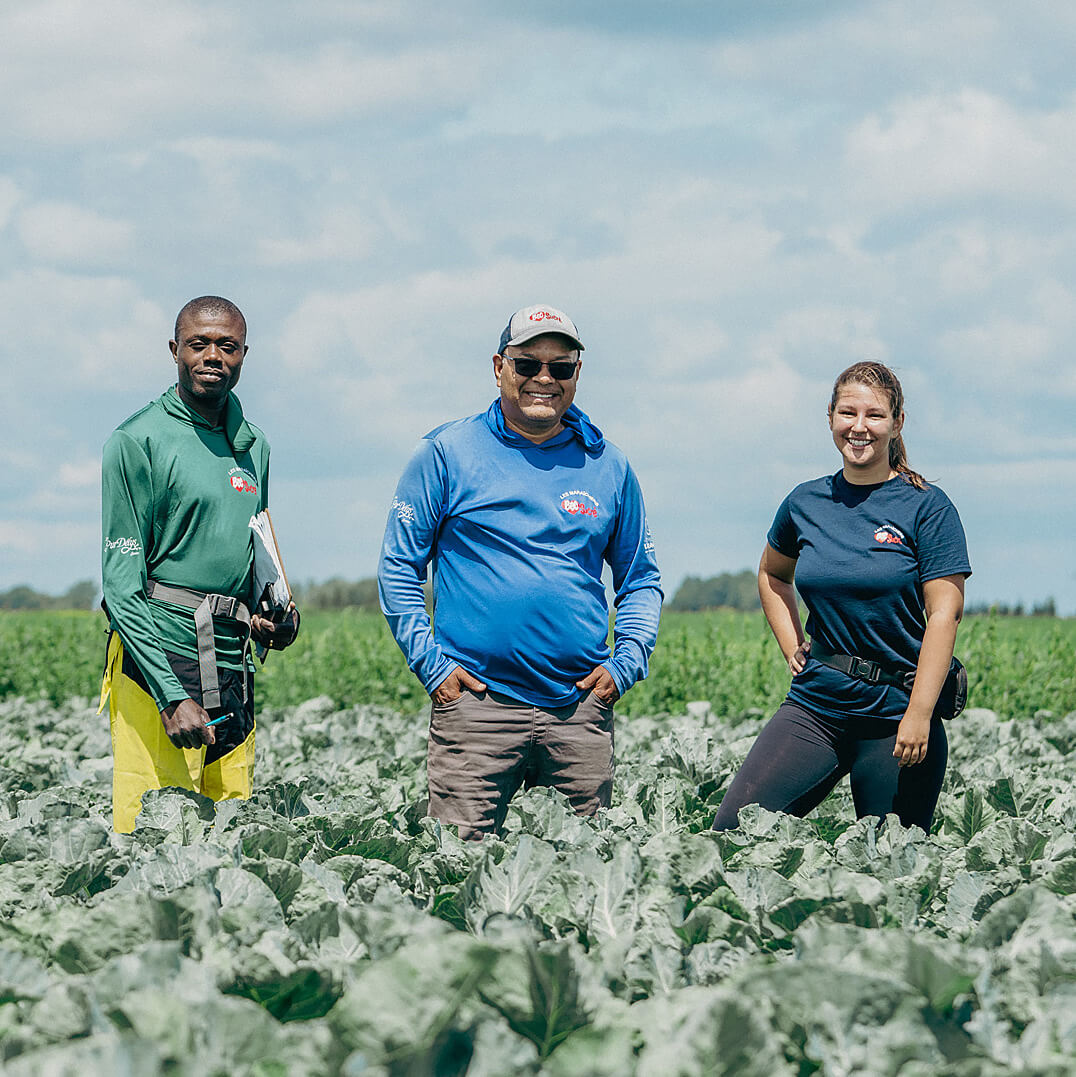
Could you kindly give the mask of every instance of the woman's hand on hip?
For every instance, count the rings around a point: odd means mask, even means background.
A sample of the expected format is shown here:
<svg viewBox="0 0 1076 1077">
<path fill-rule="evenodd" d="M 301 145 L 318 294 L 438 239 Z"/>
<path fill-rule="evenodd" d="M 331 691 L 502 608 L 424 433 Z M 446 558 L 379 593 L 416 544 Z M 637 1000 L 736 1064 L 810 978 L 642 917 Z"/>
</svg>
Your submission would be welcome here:
<svg viewBox="0 0 1076 1077">
<path fill-rule="evenodd" d="M 787 659 L 787 663 L 791 673 L 795 676 L 803 672 L 806 667 L 807 659 L 809 655 L 811 644 L 810 640 L 803 640 L 798 643 L 794 651 Z"/>
</svg>

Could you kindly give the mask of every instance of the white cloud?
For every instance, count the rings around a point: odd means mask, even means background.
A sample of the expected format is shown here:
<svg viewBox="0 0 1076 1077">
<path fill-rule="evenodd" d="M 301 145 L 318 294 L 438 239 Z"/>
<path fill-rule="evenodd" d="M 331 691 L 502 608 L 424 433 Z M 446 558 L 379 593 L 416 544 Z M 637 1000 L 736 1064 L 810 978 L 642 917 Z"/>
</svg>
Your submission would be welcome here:
<svg viewBox="0 0 1076 1077">
<path fill-rule="evenodd" d="M 99 520 L 81 521 L 48 522 L 25 519 L 0 519 L 0 555 L 16 557 L 22 563 L 28 557 L 39 563 L 55 566 L 67 564 L 73 554 L 81 561 L 85 560 L 84 553 L 89 546 L 96 554 L 99 541 Z M 66 576 L 57 579 L 54 574 L 49 581 L 49 589 L 53 594 L 70 584 Z"/>
<path fill-rule="evenodd" d="M 1018 321 L 1001 316 L 979 324 L 943 332 L 938 339 L 938 352 L 965 374 L 973 374 L 980 385 L 986 380 L 1002 392 L 1015 387 L 1019 380 L 1050 374 L 1053 366 L 1052 359 L 1057 344 L 1050 326 L 1040 323 Z"/>
<path fill-rule="evenodd" d="M 1039 317 L 1065 334 L 1065 346 L 1071 341 L 1072 331 L 1076 329 L 1076 290 L 1070 285 L 1044 274 L 1035 278 L 1029 291 L 1029 304 Z"/>
<path fill-rule="evenodd" d="M 234 184 L 253 168 L 260 165 L 277 166 L 287 161 L 288 155 L 285 149 L 277 143 L 261 139 L 231 138 L 201 135 L 196 137 L 180 138 L 161 146 L 162 150 L 167 148 L 194 160 L 206 178 L 211 178 L 218 182 Z"/>
<path fill-rule="evenodd" d="M 58 483 L 62 486 L 71 489 L 98 489 L 101 479 L 101 465 L 99 459 L 94 455 L 78 460 L 68 460 L 61 465 L 57 478 Z"/>
<path fill-rule="evenodd" d="M 130 221 L 107 217 L 73 204 L 60 202 L 41 202 L 29 206 L 18 215 L 16 226 L 21 240 L 31 257 L 41 262 L 70 266 L 93 266 L 110 265 L 128 255 L 132 248 L 135 229 Z"/>
<path fill-rule="evenodd" d="M 1066 237 L 1055 230 L 1045 235 L 1034 235 L 1005 228 L 981 219 L 928 231 L 917 245 L 916 254 L 922 265 L 933 268 L 938 282 L 945 294 L 959 296 L 981 294 L 1008 278 L 1025 275 L 1029 270 L 1038 271 L 1050 264 L 1065 250 Z"/>
<path fill-rule="evenodd" d="M 834 377 L 844 367 L 860 361 L 888 361 L 887 348 L 878 331 L 878 316 L 876 311 L 830 305 L 812 305 L 788 310 L 780 315 L 772 329 L 763 329 L 752 341 L 751 353 L 758 362 L 769 363 L 779 360 L 807 374 Z"/>
<path fill-rule="evenodd" d="M 1076 478 L 1076 462 L 1065 454 L 1052 459 L 1048 457 L 1004 462 L 968 460 L 950 462 L 949 471 L 955 481 L 969 492 L 973 491 L 989 505 L 999 489 L 1024 492 L 1021 501 L 1041 500 L 1046 508 L 1055 502 L 1057 490 L 1071 489 Z"/>
<path fill-rule="evenodd" d="M 376 222 L 357 209 L 344 207 L 325 213 L 314 234 L 303 238 L 264 237 L 259 240 L 257 248 L 258 257 L 263 264 L 274 266 L 300 265 L 306 263 L 340 261 L 345 262 L 362 260 L 372 249 L 380 232 Z"/>
<path fill-rule="evenodd" d="M 20 197 L 21 193 L 15 181 L 8 176 L 0 175 L 0 230 L 5 228 Z"/>
<path fill-rule="evenodd" d="M 805 112 L 818 111 L 815 102 L 829 101 L 831 108 L 858 110 L 909 92 L 909 87 L 945 91 L 971 85 L 1027 88 L 1028 76 L 1040 75 L 1047 44 L 1055 34 L 1065 39 L 1060 23 L 1071 22 L 1071 14 L 1055 3 L 1024 5 L 1018 16 L 997 1 L 953 0 L 941 6 L 928 0 L 905 0 L 895 4 L 882 3 L 813 5 L 813 17 L 768 25 L 759 33 L 721 36 L 710 47 L 707 74 L 735 85 L 755 85 L 768 96 L 771 109 L 778 97 L 801 103 Z M 1062 44 L 1056 48 L 1061 59 L 1066 51 Z"/>
<path fill-rule="evenodd" d="M 1073 197 L 1072 185 L 1060 179 L 1071 175 L 1076 164 L 1076 144 L 1071 137 L 1076 121 L 1076 105 L 1071 101 L 1052 111 L 1025 110 L 984 90 L 965 88 L 953 93 L 917 97 L 896 102 L 881 115 L 873 114 L 857 125 L 848 135 L 845 166 L 856 182 L 860 198 L 891 205 L 919 204 L 996 193 L 1015 196 L 1033 194 L 1051 203 L 1071 204 Z"/>
<path fill-rule="evenodd" d="M 311 293 L 286 319 L 279 337 L 285 377 L 307 395 L 323 417 L 320 433 L 325 437 L 340 429 L 383 452 L 391 446 L 396 455 L 409 448 L 422 433 L 446 420 L 484 408 L 494 391 L 490 363 L 502 322 L 511 310 L 490 315 L 488 307 L 499 286 L 495 267 L 473 274 L 420 273 L 403 281 L 344 293 Z M 475 342 L 469 351 L 466 342 L 469 337 Z"/>
<path fill-rule="evenodd" d="M 312 55 L 279 54 L 262 60 L 258 66 L 259 100 L 251 105 L 264 104 L 273 114 L 297 123 L 325 123 L 337 119 L 418 106 L 441 109 L 467 99 L 485 80 L 483 73 L 488 55 L 478 43 L 448 40 L 433 47 L 411 46 L 387 55 L 377 55 L 353 42 L 338 42 L 318 48 Z"/>
<path fill-rule="evenodd" d="M 485 342 L 476 357 L 484 365 L 496 349 L 497 336 L 512 310 L 511 301 L 499 298 L 512 288 L 505 283 L 507 268 L 502 262 L 474 270 L 418 272 L 392 282 L 346 292 L 311 292 L 286 320 L 282 336 L 282 351 L 286 364 L 305 371 L 323 369 L 331 359 L 333 343 L 345 348 L 353 359 L 352 374 L 361 379 L 374 367 L 392 368 L 393 378 L 427 378 L 426 370 L 442 355 L 452 364 L 468 358 L 459 354 L 462 342 L 471 336 Z M 558 263 L 539 267 L 538 277 L 554 276 L 562 266 Z M 313 350 L 308 343 L 313 332 L 330 347 Z M 418 357 L 425 357 L 428 365 L 408 374 Z"/>
<path fill-rule="evenodd" d="M 767 261 L 780 236 L 756 223 L 722 219 L 700 229 L 694 213 L 711 212 L 708 187 L 694 183 L 664 192 L 624 212 L 625 250 L 584 259 L 558 253 L 556 246 L 541 260 L 484 257 L 479 267 L 414 273 L 390 282 L 345 292 L 311 292 L 286 320 L 281 335 L 282 358 L 295 372 L 331 372 L 336 381 L 336 403 L 349 396 L 348 384 L 355 384 L 355 396 L 369 400 L 371 392 L 382 392 L 379 402 L 388 407 L 393 391 L 408 411 L 415 407 L 413 387 L 427 384 L 442 352 L 447 348 L 452 377 L 438 376 L 441 403 L 429 406 L 442 422 L 453 399 L 467 405 L 463 387 L 473 390 L 486 385 L 488 360 L 503 322 L 517 305 L 540 300 L 556 303 L 597 325 L 607 318 L 613 331 L 620 320 L 647 354 L 672 355 L 662 339 L 676 321 L 669 314 L 656 323 L 650 313 L 710 301 L 724 289 L 739 290 Z M 593 341 L 594 369 L 610 371 L 609 360 L 623 340 L 607 337 Z M 542 241 L 543 223 L 522 221 L 517 227 Z M 691 339 L 700 342 L 712 331 L 708 325 L 695 330 Z M 315 333 L 318 347 L 308 344 Z M 694 324 L 695 315 L 680 324 Z"/>
<path fill-rule="evenodd" d="M 649 334 L 655 342 L 653 350 L 639 359 L 649 369 L 660 369 L 663 377 L 677 382 L 702 376 L 711 376 L 720 360 L 725 357 L 730 341 L 728 333 L 717 320 L 704 318 L 697 319 L 677 318 L 668 313 L 660 313 L 653 318 L 649 327 Z M 629 361 L 629 369 L 634 364 Z"/>
<path fill-rule="evenodd" d="M 195 5 L 172 1 L 148 7 L 133 0 L 113 0 L 104 6 L 80 0 L 43 0 L 32 5 L 6 5 L 0 15 L 0 115 L 6 130 L 35 142 L 85 144 L 137 129 L 151 131 L 163 113 L 174 113 L 176 92 L 185 86 L 196 99 L 206 97 L 205 63 L 210 63 L 216 89 L 241 76 L 234 66 L 218 62 L 227 52 L 229 18 L 221 13 L 208 21 Z M 204 34 L 215 26 L 222 43 L 208 54 L 202 47 Z"/>
<path fill-rule="evenodd" d="M 120 277 L 83 276 L 42 269 L 14 273 L 0 279 L 0 323 L 12 326 L 24 324 L 26 311 L 35 311 L 33 354 L 49 357 L 47 362 L 15 361 L 9 373 L 10 386 L 38 408 L 90 389 L 102 393 L 118 389 L 137 394 L 173 373 L 167 349 L 167 329 L 172 324 L 161 307 L 144 297 L 135 283 Z M 56 421 L 50 410 L 46 421 Z M 21 352 L 17 359 L 27 359 Z"/>
<path fill-rule="evenodd" d="M 242 5 L 172 1 L 148 6 L 133 0 L 111 0 L 106 6 L 79 0 L 44 0 L 30 7 L 9 7 L 0 12 L 0 120 L 6 129 L 34 143 L 91 144 L 104 140 L 157 136 L 164 129 L 179 137 L 198 136 L 223 116 L 247 129 L 257 126 L 298 128 L 420 106 L 440 111 L 462 102 L 484 80 L 488 53 L 480 41 L 450 33 L 438 34 L 438 26 L 454 29 L 450 13 L 424 12 L 421 18 L 383 27 L 385 36 L 369 32 L 369 20 L 348 27 L 345 20 L 335 19 L 335 32 L 312 40 L 295 13 L 289 5 L 263 5 L 259 33 L 252 32 Z"/>
</svg>

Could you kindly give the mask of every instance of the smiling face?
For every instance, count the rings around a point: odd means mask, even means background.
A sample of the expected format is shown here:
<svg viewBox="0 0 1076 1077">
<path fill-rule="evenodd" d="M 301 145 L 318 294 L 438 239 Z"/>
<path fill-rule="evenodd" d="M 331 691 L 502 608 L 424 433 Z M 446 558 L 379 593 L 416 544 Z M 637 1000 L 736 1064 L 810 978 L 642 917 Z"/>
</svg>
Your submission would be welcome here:
<svg viewBox="0 0 1076 1077">
<path fill-rule="evenodd" d="M 897 475 L 890 465 L 890 444 L 900 433 L 904 419 L 903 413 L 898 416 L 892 414 L 890 402 L 884 392 L 862 383 L 852 382 L 840 387 L 836 400 L 829 413 L 830 427 L 835 445 L 842 455 L 844 477 L 848 482 L 861 485 L 882 482 Z"/>
<path fill-rule="evenodd" d="M 170 341 L 170 349 L 177 365 L 179 396 L 190 408 L 210 421 L 216 421 L 230 391 L 238 381 L 247 347 L 245 343 L 246 326 L 242 316 L 225 310 L 202 310 L 185 314 L 180 321 L 176 340 Z"/>
<path fill-rule="evenodd" d="M 544 334 L 519 345 L 506 345 L 504 355 L 495 355 L 493 359 L 495 378 L 501 394 L 501 407 L 508 428 L 539 444 L 562 430 L 561 418 L 574 399 L 581 363 L 577 362 L 573 376 L 568 379 L 555 379 L 546 365 L 530 377 L 520 376 L 511 360 L 515 358 L 535 359 L 544 363 L 577 361 L 579 353 L 572 341 L 559 334 Z"/>
</svg>

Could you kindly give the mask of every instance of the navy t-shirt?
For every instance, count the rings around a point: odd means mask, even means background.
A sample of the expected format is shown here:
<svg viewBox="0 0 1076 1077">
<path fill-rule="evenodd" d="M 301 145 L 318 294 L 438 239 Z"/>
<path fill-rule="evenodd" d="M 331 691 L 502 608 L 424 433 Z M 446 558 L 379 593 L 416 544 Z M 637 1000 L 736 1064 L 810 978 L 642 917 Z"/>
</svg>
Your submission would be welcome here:
<svg viewBox="0 0 1076 1077">
<path fill-rule="evenodd" d="M 781 503 L 767 537 L 770 547 L 796 561 L 795 584 L 809 612 L 806 634 L 835 653 L 855 655 L 878 662 L 891 671 L 915 671 L 926 625 L 922 583 L 948 575 L 971 575 L 964 532 L 956 508 L 936 485 L 920 491 L 900 476 L 879 484 L 852 485 L 838 472 L 797 486 Z M 861 716 L 901 719 L 910 694 L 894 685 L 872 685 L 809 658 L 805 671 L 793 678 L 787 699 L 817 713 L 840 719 Z"/>
</svg>

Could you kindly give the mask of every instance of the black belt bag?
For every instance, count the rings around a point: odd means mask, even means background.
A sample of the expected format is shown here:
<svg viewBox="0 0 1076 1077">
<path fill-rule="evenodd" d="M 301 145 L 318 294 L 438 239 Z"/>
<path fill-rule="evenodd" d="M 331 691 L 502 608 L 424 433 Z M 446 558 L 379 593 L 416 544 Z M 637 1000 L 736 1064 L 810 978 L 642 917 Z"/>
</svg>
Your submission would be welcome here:
<svg viewBox="0 0 1076 1077">
<path fill-rule="evenodd" d="M 812 640 L 809 655 L 823 664 L 871 684 L 891 684 L 910 693 L 915 680 L 915 671 L 903 672 L 889 670 L 879 663 L 856 656 L 831 652 L 816 640 Z M 954 657 L 947 677 L 943 685 L 935 707 L 933 717 L 951 720 L 962 712 L 966 704 L 968 683 L 966 669 L 960 661 Z"/>
</svg>

